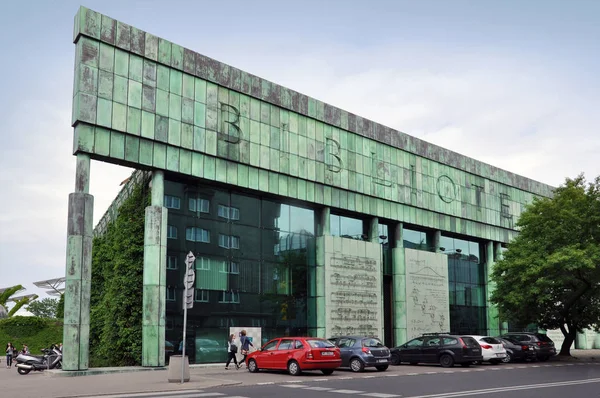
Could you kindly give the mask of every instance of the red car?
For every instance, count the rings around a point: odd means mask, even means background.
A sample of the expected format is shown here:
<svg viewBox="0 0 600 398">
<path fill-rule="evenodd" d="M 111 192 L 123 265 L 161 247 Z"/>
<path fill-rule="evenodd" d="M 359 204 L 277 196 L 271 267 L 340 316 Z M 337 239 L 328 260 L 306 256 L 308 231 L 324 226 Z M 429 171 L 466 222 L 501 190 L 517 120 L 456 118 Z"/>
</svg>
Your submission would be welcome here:
<svg viewBox="0 0 600 398">
<path fill-rule="evenodd" d="M 321 338 L 307 337 L 284 337 L 273 339 L 266 343 L 261 349 L 249 354 L 246 360 L 246 366 L 250 372 L 256 372 L 260 369 L 283 370 L 287 370 L 290 375 L 300 375 L 302 371 L 309 370 L 320 370 L 323 374 L 328 375 L 332 374 L 335 368 L 341 367 L 341 360 L 340 349 L 327 340 Z"/>
</svg>

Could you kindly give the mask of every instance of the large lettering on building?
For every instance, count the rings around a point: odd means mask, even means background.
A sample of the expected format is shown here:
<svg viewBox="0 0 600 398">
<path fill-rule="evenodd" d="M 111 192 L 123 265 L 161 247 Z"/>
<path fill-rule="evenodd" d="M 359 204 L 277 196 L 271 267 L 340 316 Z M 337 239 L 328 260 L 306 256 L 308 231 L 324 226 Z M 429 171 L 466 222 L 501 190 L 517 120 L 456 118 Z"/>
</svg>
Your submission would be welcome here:
<svg viewBox="0 0 600 398">
<path fill-rule="evenodd" d="M 88 153 L 94 158 L 137 168 L 158 169 L 267 192 L 296 199 L 426 226 L 504 241 L 523 205 L 531 201 L 534 194 L 549 195 L 551 188 L 424 142 L 224 64 L 86 8 L 81 8 L 76 18 L 74 41 L 76 45 L 75 80 L 73 98 L 74 153 Z"/>
</svg>

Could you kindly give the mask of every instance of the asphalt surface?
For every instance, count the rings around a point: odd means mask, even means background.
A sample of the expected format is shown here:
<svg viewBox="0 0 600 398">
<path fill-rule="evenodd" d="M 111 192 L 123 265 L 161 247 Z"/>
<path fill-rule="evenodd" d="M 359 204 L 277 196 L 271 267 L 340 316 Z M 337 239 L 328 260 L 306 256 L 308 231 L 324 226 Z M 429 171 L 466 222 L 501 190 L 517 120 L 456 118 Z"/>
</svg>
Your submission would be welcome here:
<svg viewBox="0 0 600 398">
<path fill-rule="evenodd" d="M 465 369 L 457 367 L 449 369 L 434 367 L 427 367 L 427 372 L 403 374 L 391 371 L 380 373 L 356 373 L 337 371 L 331 376 L 324 377 L 315 372 L 286 381 L 265 383 L 261 385 L 249 385 L 149 394 L 135 394 L 103 396 L 103 398 L 140 398 L 144 397 L 155 398 L 159 396 L 170 398 L 212 397 L 231 398 L 298 398 L 315 397 L 331 398 L 338 397 L 413 398 L 494 397 L 509 398 L 562 398 L 566 396 L 581 398 L 600 398 L 600 363 L 584 364 L 531 364 L 524 366 L 501 365 L 497 366 L 481 366 Z"/>
</svg>

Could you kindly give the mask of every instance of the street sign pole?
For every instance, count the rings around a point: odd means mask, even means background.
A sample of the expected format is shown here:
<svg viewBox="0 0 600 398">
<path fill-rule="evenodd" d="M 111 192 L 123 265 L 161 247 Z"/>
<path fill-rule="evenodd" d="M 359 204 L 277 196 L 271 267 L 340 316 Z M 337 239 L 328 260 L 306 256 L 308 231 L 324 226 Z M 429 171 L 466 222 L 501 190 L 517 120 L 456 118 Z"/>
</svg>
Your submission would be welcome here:
<svg viewBox="0 0 600 398">
<path fill-rule="evenodd" d="M 187 317 L 187 309 L 193 307 L 193 299 L 188 303 L 188 289 L 193 287 L 194 282 L 195 278 L 195 273 L 193 267 L 195 260 L 194 254 L 190 251 L 187 255 L 185 260 L 186 268 L 184 279 L 183 306 L 184 315 L 183 318 L 183 327 L 182 350 L 182 358 L 181 365 L 182 363 L 181 374 L 181 384 L 185 383 L 184 382 L 185 362 L 186 346 Z"/>
</svg>

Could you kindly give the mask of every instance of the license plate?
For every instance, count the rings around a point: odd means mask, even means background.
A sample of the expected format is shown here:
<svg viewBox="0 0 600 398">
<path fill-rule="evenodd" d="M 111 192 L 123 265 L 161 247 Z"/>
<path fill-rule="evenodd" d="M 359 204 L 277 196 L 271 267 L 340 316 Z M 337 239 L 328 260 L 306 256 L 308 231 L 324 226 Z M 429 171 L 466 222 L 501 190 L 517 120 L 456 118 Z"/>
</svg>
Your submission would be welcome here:
<svg viewBox="0 0 600 398">
<path fill-rule="evenodd" d="M 324 356 L 332 356 L 335 354 L 332 352 L 322 352 L 321 355 Z"/>
<path fill-rule="evenodd" d="M 387 361 L 387 359 L 380 359 L 376 361 L 379 363 L 386 363 Z"/>
</svg>

